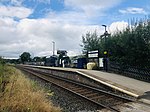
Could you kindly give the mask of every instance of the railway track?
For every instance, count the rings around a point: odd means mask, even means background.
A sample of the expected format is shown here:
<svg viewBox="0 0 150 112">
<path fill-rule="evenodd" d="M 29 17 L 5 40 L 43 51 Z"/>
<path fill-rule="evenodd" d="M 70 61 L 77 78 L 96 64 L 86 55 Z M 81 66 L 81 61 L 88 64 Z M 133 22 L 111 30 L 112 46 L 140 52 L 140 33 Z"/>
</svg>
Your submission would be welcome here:
<svg viewBox="0 0 150 112">
<path fill-rule="evenodd" d="M 136 100 L 128 98 L 127 98 L 104 90 L 91 86 L 90 86 L 86 84 L 80 83 L 80 82 L 68 79 L 54 75 L 52 75 L 49 73 L 39 70 L 38 71 L 31 68 L 25 67 L 20 67 L 18 68 L 29 73 L 35 75 L 40 78 L 51 83 L 56 85 L 66 90 L 83 98 L 91 102 L 99 107 L 99 109 L 105 108 L 111 111 L 118 112 L 120 112 L 118 108 L 116 108 L 116 106 L 127 102 L 132 102 Z"/>
</svg>

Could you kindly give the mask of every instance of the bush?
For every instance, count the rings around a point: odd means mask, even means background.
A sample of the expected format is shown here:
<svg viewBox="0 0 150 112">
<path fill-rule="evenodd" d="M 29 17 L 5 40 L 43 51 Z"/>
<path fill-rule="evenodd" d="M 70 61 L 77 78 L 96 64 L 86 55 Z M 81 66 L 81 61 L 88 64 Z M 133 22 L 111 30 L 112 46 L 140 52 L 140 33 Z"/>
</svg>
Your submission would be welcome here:
<svg viewBox="0 0 150 112">
<path fill-rule="evenodd" d="M 140 23 L 137 25 L 131 28 L 129 27 L 125 29 L 125 30 L 121 32 L 117 32 L 116 34 L 111 36 L 111 38 L 109 38 L 109 42 L 107 50 L 108 49 L 111 53 L 111 57 L 110 55 L 111 60 L 118 62 L 121 64 L 129 65 L 132 66 L 136 66 L 144 68 L 149 66 L 150 60 L 150 22 L 147 21 L 146 23 L 144 22 Z"/>
</svg>

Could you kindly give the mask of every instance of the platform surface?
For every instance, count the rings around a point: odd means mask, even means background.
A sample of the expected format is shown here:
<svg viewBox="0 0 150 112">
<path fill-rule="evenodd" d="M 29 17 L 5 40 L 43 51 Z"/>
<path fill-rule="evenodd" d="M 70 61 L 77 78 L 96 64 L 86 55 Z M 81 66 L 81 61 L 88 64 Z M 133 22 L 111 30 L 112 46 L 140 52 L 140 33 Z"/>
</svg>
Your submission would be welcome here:
<svg viewBox="0 0 150 112">
<path fill-rule="evenodd" d="M 133 95 L 134 96 L 138 97 L 139 96 L 144 95 L 144 93 L 150 91 L 150 83 L 138 80 L 131 78 L 121 75 L 113 73 L 101 72 L 102 71 L 88 70 L 79 70 L 79 71 L 92 77 L 95 79 L 95 78 L 101 81 L 103 81 L 109 84 L 113 87 L 115 87 L 123 91 L 125 91 Z"/>
</svg>

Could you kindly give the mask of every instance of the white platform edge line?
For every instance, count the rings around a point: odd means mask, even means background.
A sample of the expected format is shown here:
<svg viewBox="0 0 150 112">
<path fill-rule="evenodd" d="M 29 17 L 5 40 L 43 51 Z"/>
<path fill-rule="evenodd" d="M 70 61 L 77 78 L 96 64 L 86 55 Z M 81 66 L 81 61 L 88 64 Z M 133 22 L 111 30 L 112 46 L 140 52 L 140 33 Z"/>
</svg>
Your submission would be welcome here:
<svg viewBox="0 0 150 112">
<path fill-rule="evenodd" d="M 85 76 L 90 78 L 103 84 L 113 88 L 117 90 L 121 91 L 132 96 L 136 97 L 140 96 L 136 94 L 123 89 L 110 84 L 103 81 L 95 78 L 86 74 L 79 71 L 75 71 L 78 73 Z"/>
</svg>

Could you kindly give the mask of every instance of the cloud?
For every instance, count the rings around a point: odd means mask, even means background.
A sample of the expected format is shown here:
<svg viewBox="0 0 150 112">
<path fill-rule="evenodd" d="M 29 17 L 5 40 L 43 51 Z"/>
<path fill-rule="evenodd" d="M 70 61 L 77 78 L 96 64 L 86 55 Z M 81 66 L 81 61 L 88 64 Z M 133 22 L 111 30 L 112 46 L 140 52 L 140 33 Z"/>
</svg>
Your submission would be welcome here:
<svg viewBox="0 0 150 112">
<path fill-rule="evenodd" d="M 52 13 L 47 14 L 47 19 L 48 17 L 51 21 L 56 22 L 66 23 L 79 24 L 87 24 L 88 22 L 88 18 L 89 20 L 88 16 L 87 16 L 83 13 L 82 12 L 68 11 L 64 11 L 60 13 L 50 12 Z"/>
<path fill-rule="evenodd" d="M 96 9 L 100 9 L 104 8 L 106 8 L 104 9 L 113 7 L 118 4 L 123 0 L 111 0 L 107 1 L 99 0 L 85 0 L 87 1 L 83 0 L 65 0 L 65 2 L 64 2 L 66 6 L 70 6 L 76 8 L 78 8 L 86 10 L 87 7 L 91 8 L 92 7 L 96 7 Z"/>
<path fill-rule="evenodd" d="M 66 50 L 68 51 L 68 55 L 73 56 L 71 55 L 76 55 L 81 53 L 81 49 L 80 44 L 82 44 L 81 39 L 82 41 L 82 35 L 87 33 L 87 31 L 94 31 L 96 28 L 99 32 L 98 33 L 99 35 L 103 33 L 104 29 L 104 28 L 97 25 L 83 25 L 60 22 L 56 20 L 55 21 L 48 18 L 38 19 L 30 19 L 26 18 L 22 19 L 19 21 L 14 21 L 13 18 L 0 18 L 0 26 L 1 24 L 0 31 L 0 40 L 1 38 L 0 45 L 0 56 L 2 56 L 14 58 L 18 58 L 20 54 L 26 51 L 31 53 L 32 57 L 35 56 L 43 56 L 52 55 L 52 41 L 55 41 L 56 45 L 56 50 L 60 49 L 62 50 Z M 109 28 L 111 31 L 111 33 L 114 32 L 114 29 L 124 29 L 127 24 L 126 22 L 122 21 L 118 22 L 115 22 L 111 24 Z"/>
<path fill-rule="evenodd" d="M 118 31 L 123 31 L 126 27 L 127 29 L 128 23 L 124 21 L 118 21 L 116 22 L 111 23 L 111 25 L 109 27 L 110 33 L 113 34 L 117 32 Z"/>
<path fill-rule="evenodd" d="M 119 10 L 120 13 L 125 14 L 129 14 L 127 13 L 132 14 L 147 14 L 147 12 L 142 8 L 128 7 L 130 8 L 127 8 L 123 10 Z"/>
<path fill-rule="evenodd" d="M 87 16 L 97 16 L 97 14 L 103 13 L 103 11 L 107 10 L 119 4 L 122 0 L 108 0 L 110 1 L 106 0 L 105 1 L 103 0 L 65 0 L 64 2 L 66 7 L 72 8 L 74 10 L 82 12 L 80 11 L 84 12 Z"/>
<path fill-rule="evenodd" d="M 10 3 L 16 6 L 21 6 L 21 5 L 24 0 L 9 0 L 12 2 Z"/>
<path fill-rule="evenodd" d="M 51 0 L 33 0 L 35 1 L 41 3 L 39 2 L 49 4 L 51 3 Z"/>
<path fill-rule="evenodd" d="M 0 0 L 1 3 L 9 3 L 10 5 L 17 6 L 21 6 L 24 1 L 28 1 L 26 0 Z M 41 3 L 50 4 L 50 1 L 52 0 L 27 0 L 30 1 L 38 3 Z"/>
<path fill-rule="evenodd" d="M 88 30 L 89 31 L 93 31 L 97 28 L 99 34 L 103 34 L 104 28 L 99 26 L 100 25 L 91 25 L 90 21 L 94 18 L 98 18 L 102 15 L 104 11 L 109 9 L 117 5 L 122 1 L 120 0 L 111 0 L 107 1 L 97 0 L 64 0 L 65 6 L 65 11 L 58 12 L 50 11 L 45 18 L 37 19 L 29 19 L 28 17 L 32 14 L 33 10 L 22 6 L 20 4 L 21 4 L 23 0 L 12 0 L 14 3 L 18 1 L 18 5 L 20 5 L 21 6 L 14 6 L 14 5 L 6 7 L 7 6 L 1 6 L 0 9 L 0 52 L 0 56 L 18 58 L 21 53 L 25 51 L 30 52 L 32 56 L 41 56 L 52 55 L 52 41 L 55 41 L 56 45 L 56 50 L 59 49 L 67 50 L 69 55 L 71 55 L 80 54 L 81 50 L 80 43 L 81 45 L 82 34 L 86 34 Z M 20 18 L 20 20 L 15 22 L 14 17 Z M 41 0 L 32 0 L 39 3 L 43 1 Z M 50 0 L 45 0 L 42 2 L 46 3 L 50 2 Z M 113 23 L 111 26 L 112 29 L 115 29 Z"/>
<path fill-rule="evenodd" d="M 83 24 L 94 24 L 97 22 L 94 20 L 98 20 L 103 16 L 108 14 L 104 13 L 105 11 L 110 9 L 110 8 L 114 7 L 123 1 L 121 0 L 111 0 L 107 1 L 97 0 L 64 0 L 64 6 L 66 10 L 59 12 L 51 10 L 50 10 L 48 14 L 46 14 L 48 18 L 54 21 L 57 21 L 65 23 Z"/>
<path fill-rule="evenodd" d="M 1 6 L 0 9 L 0 16 L 3 17 L 11 17 L 24 18 L 28 17 L 32 12 L 32 10 L 28 8 L 22 7 L 7 6 Z"/>
<path fill-rule="evenodd" d="M 39 19 L 28 19 L 26 18 L 19 21 L 14 21 L 13 18 L 0 18 L 0 25 L 1 23 L 0 32 L 0 37 L 1 41 L 0 48 L 0 56 L 11 57 L 18 58 L 18 57 L 21 53 L 25 51 L 29 52 L 33 55 L 36 56 L 41 56 L 52 55 L 52 41 L 55 41 L 56 45 L 56 50 L 60 49 L 67 50 L 69 55 L 73 55 L 78 54 L 81 52 L 81 46 L 80 48 L 82 34 L 84 34 L 88 31 L 96 30 L 95 29 L 99 26 L 89 25 L 79 25 L 64 23 L 59 22 L 50 20 L 49 18 Z"/>
</svg>

